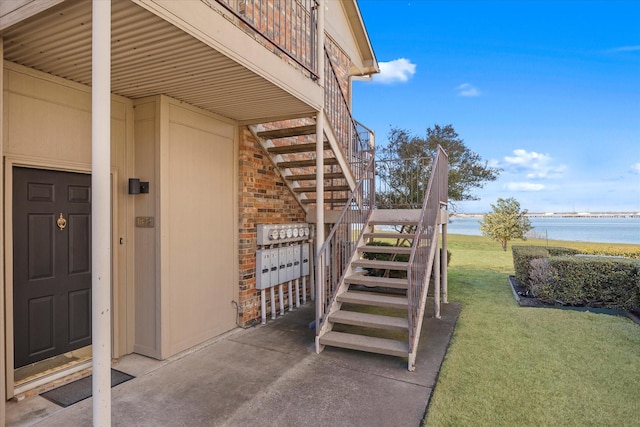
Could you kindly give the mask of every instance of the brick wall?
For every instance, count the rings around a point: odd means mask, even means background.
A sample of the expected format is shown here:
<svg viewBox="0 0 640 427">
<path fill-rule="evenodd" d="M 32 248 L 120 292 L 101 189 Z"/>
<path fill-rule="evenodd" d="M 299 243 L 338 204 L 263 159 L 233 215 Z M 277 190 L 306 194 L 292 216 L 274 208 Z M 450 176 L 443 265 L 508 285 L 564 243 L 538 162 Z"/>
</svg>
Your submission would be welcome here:
<svg viewBox="0 0 640 427">
<path fill-rule="evenodd" d="M 256 239 L 256 224 L 284 223 L 305 222 L 306 215 L 279 175 L 276 169 L 249 130 L 245 128 L 240 130 L 239 175 L 239 237 L 239 282 L 238 321 L 243 326 L 254 324 L 261 318 L 260 293 L 255 287 L 256 279 L 255 272 L 256 260 L 255 256 L 257 248 Z M 288 306 L 287 300 L 284 306 Z"/>
</svg>

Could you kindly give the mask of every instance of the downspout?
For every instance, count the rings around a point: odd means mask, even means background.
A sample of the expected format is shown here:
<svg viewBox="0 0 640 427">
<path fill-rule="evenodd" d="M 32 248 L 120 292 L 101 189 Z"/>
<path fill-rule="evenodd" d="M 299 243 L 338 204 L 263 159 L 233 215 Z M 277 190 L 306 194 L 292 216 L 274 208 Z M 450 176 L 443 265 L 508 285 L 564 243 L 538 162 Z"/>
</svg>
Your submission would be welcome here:
<svg viewBox="0 0 640 427">
<path fill-rule="evenodd" d="M 93 426 L 111 426 L 111 309 L 110 305 L 111 281 L 111 256 L 110 145 L 111 101 L 110 90 L 111 66 L 110 62 L 111 34 L 111 1 L 93 0 L 92 13 L 92 111 L 91 115 L 92 127 L 92 230 L 92 380 L 93 402 Z"/>
<path fill-rule="evenodd" d="M 316 122 L 316 234 L 316 253 L 320 261 L 315 265 L 317 278 L 316 283 L 317 291 L 315 297 L 316 301 L 316 337 L 320 329 L 322 320 L 325 301 L 324 257 L 321 256 L 320 251 L 325 239 L 324 214 L 324 165 L 323 161 L 324 153 L 324 97 L 323 95 L 322 105 L 317 113 Z M 325 57 L 324 53 L 325 37 L 324 23 L 325 19 L 325 7 L 324 0 L 318 0 L 317 27 L 317 61 L 318 83 L 323 89 L 325 85 Z M 319 343 L 316 338 L 316 352 L 320 352 Z"/>
</svg>

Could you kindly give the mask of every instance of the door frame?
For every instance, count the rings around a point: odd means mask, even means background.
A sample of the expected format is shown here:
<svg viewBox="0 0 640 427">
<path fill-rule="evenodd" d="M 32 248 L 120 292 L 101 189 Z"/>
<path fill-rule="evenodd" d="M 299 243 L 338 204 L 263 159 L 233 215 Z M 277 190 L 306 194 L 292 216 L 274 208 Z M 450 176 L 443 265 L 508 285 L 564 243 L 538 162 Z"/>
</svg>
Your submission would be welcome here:
<svg viewBox="0 0 640 427">
<path fill-rule="evenodd" d="M 49 161 L 45 159 L 35 159 L 30 157 L 14 156 L 6 156 L 4 160 L 4 252 L 4 267 L 5 329 L 5 370 L 6 398 L 12 398 L 15 394 L 51 381 L 59 377 L 69 375 L 74 369 L 65 370 L 29 384 L 24 390 L 16 390 L 14 374 L 14 356 L 13 263 L 13 166 L 76 173 L 91 174 L 91 166 L 86 164 L 60 161 Z M 111 202 L 112 222 L 111 226 L 112 256 L 112 280 L 111 284 L 112 294 L 112 308 L 111 312 L 112 334 L 112 351 L 113 353 L 116 332 L 114 322 L 118 322 L 116 313 L 119 312 L 117 293 L 118 287 L 118 256 L 113 256 L 115 245 L 115 238 L 117 227 L 118 189 L 117 170 L 111 167 Z M 82 370 L 88 367 L 85 363 L 77 366 L 75 370 Z"/>
</svg>

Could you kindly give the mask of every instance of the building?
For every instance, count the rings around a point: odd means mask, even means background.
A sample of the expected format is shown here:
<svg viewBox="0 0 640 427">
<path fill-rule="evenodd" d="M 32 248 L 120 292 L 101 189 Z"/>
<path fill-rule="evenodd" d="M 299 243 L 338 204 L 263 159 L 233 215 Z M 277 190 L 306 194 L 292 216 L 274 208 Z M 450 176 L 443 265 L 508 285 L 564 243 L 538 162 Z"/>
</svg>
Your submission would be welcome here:
<svg viewBox="0 0 640 427">
<path fill-rule="evenodd" d="M 314 0 L 112 0 L 105 30 L 97 25 L 104 3 L 75 0 L 15 0 L 0 3 L 0 34 L 3 60 L 1 125 L 3 225 L 3 291 L 0 299 L 4 324 L 1 348 L 6 399 L 37 385 L 46 360 L 79 358 L 70 369 L 79 369 L 92 341 L 91 330 L 100 319 L 90 305 L 97 298 L 110 307 L 110 360 L 133 352 L 162 360 L 236 327 L 258 323 L 270 306 L 294 307 L 290 280 L 286 287 L 257 289 L 256 255 L 258 250 L 292 245 L 259 243 L 257 231 L 270 232 L 264 225 L 281 225 L 285 243 L 309 240 L 286 236 L 287 230 L 311 229 L 312 249 L 330 256 L 316 274 L 322 287 L 313 286 L 314 270 L 298 284 L 296 297 L 328 295 L 318 307 L 320 317 L 340 307 L 331 305 L 347 271 L 355 248 L 354 231 L 363 231 L 373 208 L 373 136 L 351 117 L 351 79 L 378 73 L 377 62 L 356 1 L 327 2 Z M 92 296 L 97 240 L 111 248 L 110 262 L 106 262 L 111 284 L 105 297 Z M 106 38 L 111 47 L 110 62 L 92 67 L 100 53 L 92 52 L 92 44 Z M 110 161 L 92 158 L 101 148 L 97 127 L 108 128 Z M 437 197 L 431 221 L 440 225 L 440 211 L 446 204 L 446 194 Z M 107 238 L 92 235 L 92 222 L 100 215 Z M 110 102 L 99 102 L 95 91 L 109 82 Z M 107 178 L 100 183 L 96 164 L 104 165 Z M 108 208 L 99 210 L 97 199 L 106 200 Z M 338 218 L 345 204 L 349 215 Z M 318 339 L 318 348 L 332 343 Z M 346 255 L 335 258 L 339 246 Z"/>
</svg>

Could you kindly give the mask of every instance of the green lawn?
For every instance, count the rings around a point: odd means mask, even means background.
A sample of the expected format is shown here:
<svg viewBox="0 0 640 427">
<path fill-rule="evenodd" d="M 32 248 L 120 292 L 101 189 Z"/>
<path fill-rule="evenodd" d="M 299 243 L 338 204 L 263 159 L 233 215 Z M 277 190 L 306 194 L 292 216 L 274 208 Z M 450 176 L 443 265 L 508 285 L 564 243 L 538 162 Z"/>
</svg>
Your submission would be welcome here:
<svg viewBox="0 0 640 427">
<path fill-rule="evenodd" d="M 448 244 L 453 256 L 449 267 L 449 300 L 462 302 L 462 310 L 431 401 L 425 426 L 566 426 L 640 426 L 640 326 L 624 317 L 554 309 L 520 308 L 515 301 L 506 277 L 513 272 L 511 249 L 504 253 L 498 243 L 484 237 L 449 235 Z M 550 244 L 580 248 L 581 243 L 550 242 Z M 516 245 L 533 242 L 515 241 Z"/>
</svg>

